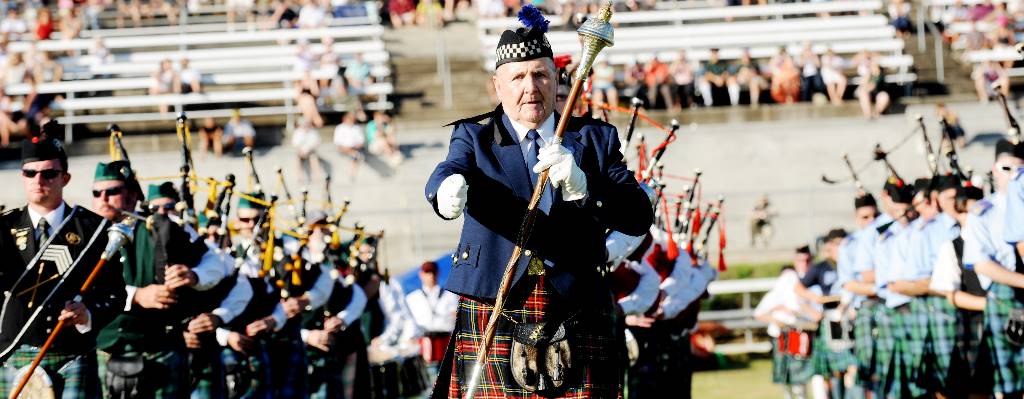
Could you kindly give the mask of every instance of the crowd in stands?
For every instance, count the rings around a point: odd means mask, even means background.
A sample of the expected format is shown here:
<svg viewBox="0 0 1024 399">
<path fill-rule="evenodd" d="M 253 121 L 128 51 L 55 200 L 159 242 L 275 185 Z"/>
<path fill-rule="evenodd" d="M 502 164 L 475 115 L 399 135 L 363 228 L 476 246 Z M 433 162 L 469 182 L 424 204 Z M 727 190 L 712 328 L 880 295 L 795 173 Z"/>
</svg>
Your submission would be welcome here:
<svg viewBox="0 0 1024 399">
<path fill-rule="evenodd" d="M 649 108 L 667 108 L 675 111 L 702 106 L 730 105 L 735 106 L 741 104 L 743 91 L 747 93 L 747 102 L 755 107 L 767 100 L 782 104 L 809 101 L 828 102 L 839 105 L 846 94 L 849 80 L 846 74 L 853 73 L 860 83 L 852 94 L 860 102 L 865 118 L 876 118 L 889 106 L 890 98 L 886 88 L 884 71 L 878 64 L 879 54 L 863 51 L 849 59 L 837 55 L 830 49 L 820 56 L 812 50 L 811 44 L 807 43 L 800 54 L 791 54 L 782 48 L 766 62 L 752 58 L 746 48 L 739 60 L 729 62 L 719 58 L 719 49 L 711 49 L 709 59 L 699 64 L 688 59 L 685 50 L 680 50 L 672 63 L 666 63 L 653 56 L 646 62 L 630 62 L 620 69 L 604 61 L 598 62 L 593 71 L 592 97 L 595 102 L 616 105 L 622 98 L 637 97 L 645 100 Z"/>
<path fill-rule="evenodd" d="M 957 0 L 951 5 L 937 9 L 933 18 L 943 30 L 944 38 L 956 48 L 968 51 L 1011 48 L 1019 41 L 1019 36 L 1024 27 L 1024 3 L 1018 0 L 994 2 L 990 0 L 968 5 L 961 0 Z M 1009 70 L 1013 65 L 1013 61 L 998 61 L 989 60 L 975 64 L 972 74 L 977 95 L 980 101 L 987 102 L 1000 91 L 1005 95 L 1009 94 Z"/>
</svg>

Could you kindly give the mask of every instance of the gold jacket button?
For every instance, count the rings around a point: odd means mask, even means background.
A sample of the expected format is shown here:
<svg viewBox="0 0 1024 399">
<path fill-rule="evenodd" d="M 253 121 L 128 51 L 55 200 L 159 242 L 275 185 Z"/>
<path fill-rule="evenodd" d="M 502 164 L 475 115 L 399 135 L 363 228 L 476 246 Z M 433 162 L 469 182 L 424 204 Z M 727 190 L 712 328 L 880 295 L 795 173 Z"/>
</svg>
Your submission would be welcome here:
<svg viewBox="0 0 1024 399">
<path fill-rule="evenodd" d="M 469 255 L 468 250 L 467 252 L 463 252 L 461 256 L 463 260 L 467 260 L 469 257 Z"/>
<path fill-rule="evenodd" d="M 595 202 L 596 207 L 600 208 L 603 207 L 603 202 L 599 200 Z"/>
<path fill-rule="evenodd" d="M 532 251 L 530 250 L 525 250 L 524 255 L 528 257 L 532 256 Z"/>
</svg>

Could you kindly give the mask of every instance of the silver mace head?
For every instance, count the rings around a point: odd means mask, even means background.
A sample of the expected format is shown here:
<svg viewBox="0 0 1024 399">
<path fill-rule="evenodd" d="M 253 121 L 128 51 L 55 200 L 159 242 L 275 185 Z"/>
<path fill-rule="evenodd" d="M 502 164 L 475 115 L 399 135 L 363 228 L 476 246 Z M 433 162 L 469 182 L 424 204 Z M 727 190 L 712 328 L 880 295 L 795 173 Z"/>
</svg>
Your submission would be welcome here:
<svg viewBox="0 0 1024 399">
<path fill-rule="evenodd" d="M 118 252 L 121 247 L 126 244 L 132 242 L 134 235 L 133 229 L 137 219 L 130 217 L 126 217 L 120 222 L 112 225 L 107 229 L 108 239 L 107 245 L 101 256 L 105 259 L 109 259 L 113 254 Z"/>
<path fill-rule="evenodd" d="M 612 14 L 612 2 L 608 1 L 598 12 L 596 17 L 588 19 L 577 31 L 583 43 L 583 50 L 580 63 L 575 75 L 574 79 L 579 80 L 583 80 L 588 76 L 597 55 L 604 47 L 609 47 L 613 46 L 614 40 L 614 31 L 610 21 Z"/>
</svg>

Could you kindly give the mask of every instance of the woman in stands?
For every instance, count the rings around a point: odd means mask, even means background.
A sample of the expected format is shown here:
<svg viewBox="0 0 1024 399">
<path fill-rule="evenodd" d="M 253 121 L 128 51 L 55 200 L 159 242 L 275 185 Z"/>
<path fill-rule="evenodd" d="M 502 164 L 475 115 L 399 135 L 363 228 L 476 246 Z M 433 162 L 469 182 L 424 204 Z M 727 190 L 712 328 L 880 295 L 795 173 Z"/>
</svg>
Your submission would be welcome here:
<svg viewBox="0 0 1024 399">
<path fill-rule="evenodd" d="M 153 73 L 151 86 L 149 91 L 151 95 L 161 95 L 175 93 L 178 88 L 178 76 L 173 67 L 170 59 L 165 59 L 161 61 L 158 70 Z M 168 112 L 168 105 L 165 103 L 161 103 L 158 108 L 162 114 Z"/>
<path fill-rule="evenodd" d="M 773 58 L 772 63 L 771 92 L 771 96 L 776 103 L 783 104 L 794 103 L 799 99 L 800 91 L 800 83 L 801 71 L 797 68 L 793 59 L 788 53 L 784 47 L 781 47 L 777 56 Z"/>
<path fill-rule="evenodd" d="M 615 70 L 606 59 L 599 62 L 593 69 L 593 84 L 592 88 L 593 100 L 595 104 L 599 104 L 606 103 L 612 106 L 617 106 L 618 100 L 618 93 L 615 84 Z"/>
<path fill-rule="evenodd" d="M 972 75 L 979 101 L 984 103 L 989 101 L 992 97 L 996 96 L 996 89 L 1005 96 L 1009 96 L 1009 76 L 1006 69 L 998 62 L 990 60 L 976 65 Z"/>
<path fill-rule="evenodd" d="M 885 78 L 884 73 L 877 61 L 877 55 L 864 50 L 855 57 L 853 63 L 857 66 L 857 71 L 860 81 L 860 85 L 857 90 L 857 95 L 864 117 L 868 119 L 874 119 L 879 117 L 887 108 L 890 102 L 890 96 L 885 90 Z"/>
<path fill-rule="evenodd" d="M 695 72 L 692 66 L 687 59 L 685 50 L 680 50 L 677 57 L 670 66 L 670 73 L 676 97 L 674 104 L 674 110 L 678 111 L 695 105 L 694 93 L 695 87 Z"/>
<path fill-rule="evenodd" d="M 832 48 L 828 48 L 825 55 L 821 57 L 821 75 L 829 98 L 834 105 L 841 105 L 847 85 L 847 79 L 843 71 L 845 68 L 845 60 L 834 52 Z"/>
<path fill-rule="evenodd" d="M 296 93 L 295 98 L 296 102 L 300 109 L 304 118 L 315 127 L 319 128 L 323 126 L 323 120 L 318 110 L 317 99 L 320 93 L 319 86 L 316 80 L 312 78 L 311 74 L 307 72 L 302 79 L 296 82 L 295 87 Z"/>
</svg>

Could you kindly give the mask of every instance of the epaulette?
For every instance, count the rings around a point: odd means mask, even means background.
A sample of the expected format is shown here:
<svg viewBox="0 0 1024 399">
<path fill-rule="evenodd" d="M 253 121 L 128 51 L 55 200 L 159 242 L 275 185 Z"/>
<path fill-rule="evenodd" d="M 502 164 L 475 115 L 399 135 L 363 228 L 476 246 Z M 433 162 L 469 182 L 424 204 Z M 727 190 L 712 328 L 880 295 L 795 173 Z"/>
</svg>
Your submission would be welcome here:
<svg viewBox="0 0 1024 399">
<path fill-rule="evenodd" d="M 479 124 L 484 120 L 490 118 L 496 112 L 493 110 L 485 113 L 469 117 L 456 120 L 445 125 L 442 127 L 455 126 L 464 123 L 468 123 Z"/>
<path fill-rule="evenodd" d="M 986 199 L 983 199 L 976 202 L 970 211 L 975 215 L 980 216 L 987 212 L 993 206 L 992 202 Z"/>
<path fill-rule="evenodd" d="M 13 214 L 21 208 L 9 208 L 7 209 L 3 209 L 0 213 L 0 217 L 4 217 L 9 216 Z"/>
</svg>

